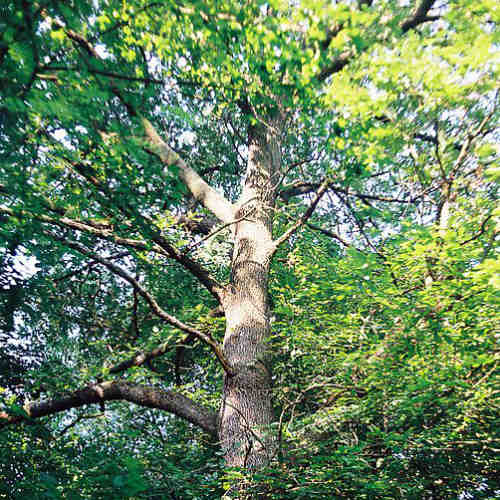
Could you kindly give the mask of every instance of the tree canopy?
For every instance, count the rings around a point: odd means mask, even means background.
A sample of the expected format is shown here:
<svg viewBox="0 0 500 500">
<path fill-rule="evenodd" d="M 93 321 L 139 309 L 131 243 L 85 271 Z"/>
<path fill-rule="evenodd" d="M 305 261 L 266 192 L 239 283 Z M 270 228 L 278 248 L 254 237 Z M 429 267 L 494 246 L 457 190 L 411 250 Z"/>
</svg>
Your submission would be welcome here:
<svg viewBox="0 0 500 500">
<path fill-rule="evenodd" d="M 0 498 L 212 499 L 217 498 L 492 499 L 499 495 L 498 368 L 500 262 L 498 258 L 499 100 L 499 4 L 493 0 L 225 1 L 65 0 L 6 0 L 0 8 Z"/>
</svg>

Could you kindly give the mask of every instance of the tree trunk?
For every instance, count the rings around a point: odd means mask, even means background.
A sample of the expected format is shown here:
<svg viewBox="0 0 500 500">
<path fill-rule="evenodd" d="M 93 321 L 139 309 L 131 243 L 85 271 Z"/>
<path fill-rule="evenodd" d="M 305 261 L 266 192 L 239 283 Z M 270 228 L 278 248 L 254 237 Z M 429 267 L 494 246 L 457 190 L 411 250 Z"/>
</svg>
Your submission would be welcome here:
<svg viewBox="0 0 500 500">
<path fill-rule="evenodd" d="M 219 424 L 219 434 L 227 466 L 254 469 L 267 465 L 274 454 L 276 440 L 270 428 L 273 419 L 271 399 L 271 369 L 269 363 L 267 340 L 270 334 L 270 318 L 268 298 L 268 279 L 271 257 L 273 212 L 280 165 L 279 130 L 282 121 L 274 120 L 272 124 L 253 126 L 249 131 L 249 153 L 247 169 L 240 201 L 235 219 L 246 218 L 235 225 L 234 244 L 230 283 L 225 292 L 223 302 L 227 322 L 224 343 L 224 351 L 229 362 L 234 368 L 234 375 L 226 375 Z"/>
</svg>

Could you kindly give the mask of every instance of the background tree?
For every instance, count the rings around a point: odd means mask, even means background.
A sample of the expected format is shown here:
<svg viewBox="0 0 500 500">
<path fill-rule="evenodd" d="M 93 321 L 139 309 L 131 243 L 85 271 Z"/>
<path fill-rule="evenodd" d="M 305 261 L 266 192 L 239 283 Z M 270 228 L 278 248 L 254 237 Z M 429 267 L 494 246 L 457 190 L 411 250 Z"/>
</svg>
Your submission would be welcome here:
<svg viewBox="0 0 500 500">
<path fill-rule="evenodd" d="M 2 164 L 0 168 L 3 336 L 1 376 L 4 399 L 1 421 L 3 495 L 72 498 L 214 498 L 226 490 L 229 497 L 338 498 L 493 498 L 496 488 L 495 390 L 498 288 L 496 180 L 498 173 L 498 8 L 494 2 L 350 2 L 153 2 L 11 1 L 3 5 L 0 50 Z"/>
</svg>

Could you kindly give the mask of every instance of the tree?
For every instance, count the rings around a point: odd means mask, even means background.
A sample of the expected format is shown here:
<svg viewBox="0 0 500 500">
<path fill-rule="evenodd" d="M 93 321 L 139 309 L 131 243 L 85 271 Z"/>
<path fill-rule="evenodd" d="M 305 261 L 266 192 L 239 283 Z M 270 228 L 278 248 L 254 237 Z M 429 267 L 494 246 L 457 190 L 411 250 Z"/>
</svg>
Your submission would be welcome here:
<svg viewBox="0 0 500 500">
<path fill-rule="evenodd" d="M 495 179 L 497 154 L 498 7 L 492 2 L 418 1 L 414 6 L 392 1 L 331 4 L 327 2 L 110 2 L 8 2 L 3 8 L 0 56 L 2 89 L 2 164 L 0 178 L 6 339 L 3 356 L 16 367 L 6 377 L 6 404 L 1 425 L 10 433 L 14 424 L 100 403 L 103 413 L 109 401 L 125 401 L 170 413 L 216 438 L 232 485 L 228 494 L 244 498 L 253 490 L 279 498 L 333 495 L 366 498 L 433 498 L 493 491 L 493 409 L 483 402 L 493 396 L 495 307 Z M 330 427 L 309 437 L 315 444 L 299 445 L 320 463 L 345 461 L 341 474 L 318 465 L 308 478 L 294 443 L 305 443 L 304 429 L 328 421 Z M 74 413 L 73 423 L 62 416 L 53 424 L 63 437 L 73 427 L 92 433 L 84 413 Z M 424 453 L 434 453 L 437 463 L 453 463 L 451 479 L 434 478 Z M 21 274 L 18 261 L 35 256 L 37 272 Z M 407 476 L 399 490 L 392 474 L 406 467 Z M 121 406 L 108 425 L 117 426 L 128 410 Z M 176 424 L 153 417 L 173 435 Z M 21 346 L 31 352 L 20 363 Z M 334 448 L 321 450 L 321 439 Z M 123 485 L 112 483 L 116 495 Z"/>
</svg>

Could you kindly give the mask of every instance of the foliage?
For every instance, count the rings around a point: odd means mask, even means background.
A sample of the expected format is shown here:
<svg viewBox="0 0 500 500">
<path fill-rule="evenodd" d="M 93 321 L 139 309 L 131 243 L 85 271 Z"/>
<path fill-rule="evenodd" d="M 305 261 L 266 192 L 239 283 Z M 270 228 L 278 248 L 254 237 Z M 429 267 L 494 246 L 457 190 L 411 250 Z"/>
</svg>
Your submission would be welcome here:
<svg viewBox="0 0 500 500">
<path fill-rule="evenodd" d="M 270 287 L 272 326 L 270 345 L 278 449 L 270 466 L 250 476 L 224 467 L 217 443 L 193 425 L 160 411 L 110 401 L 103 407 L 85 407 L 0 431 L 0 498 L 163 498 L 182 499 L 217 498 L 235 481 L 250 481 L 258 498 L 455 499 L 493 499 L 498 493 L 499 412 L 498 401 L 499 280 L 498 239 L 498 40 L 499 5 L 491 0 L 412 3 L 390 0 L 333 3 L 315 0 L 297 2 L 171 1 L 9 1 L 0 6 L 0 360 L 1 412 L 25 417 L 25 404 L 32 399 L 49 399 L 97 382 L 119 378 L 181 393 L 217 411 L 223 375 L 207 345 L 192 340 L 181 350 L 179 331 L 153 314 L 151 306 L 121 277 L 92 257 L 98 254 L 127 270 L 171 315 L 222 342 L 225 319 L 217 316 L 215 299 L 182 263 L 154 250 L 158 235 L 224 282 L 230 277 L 231 228 L 226 226 L 209 238 L 189 231 L 189 225 L 211 220 L 207 211 L 187 195 L 176 164 L 165 167 L 144 138 L 140 116 L 148 118 L 183 159 L 230 200 L 237 200 L 248 154 L 247 133 L 281 108 L 285 110 L 287 126 L 281 137 L 282 165 L 274 229 L 276 237 L 303 215 L 322 179 L 328 178 L 331 187 L 310 218 L 280 249 L 273 260 Z M 161 345 L 169 346 L 162 355 L 117 374 L 111 372 L 120 362 Z M 64 243 L 70 239 L 92 252 L 88 256 Z M 430 9 L 419 19 L 417 7 L 428 4 Z"/>
</svg>

